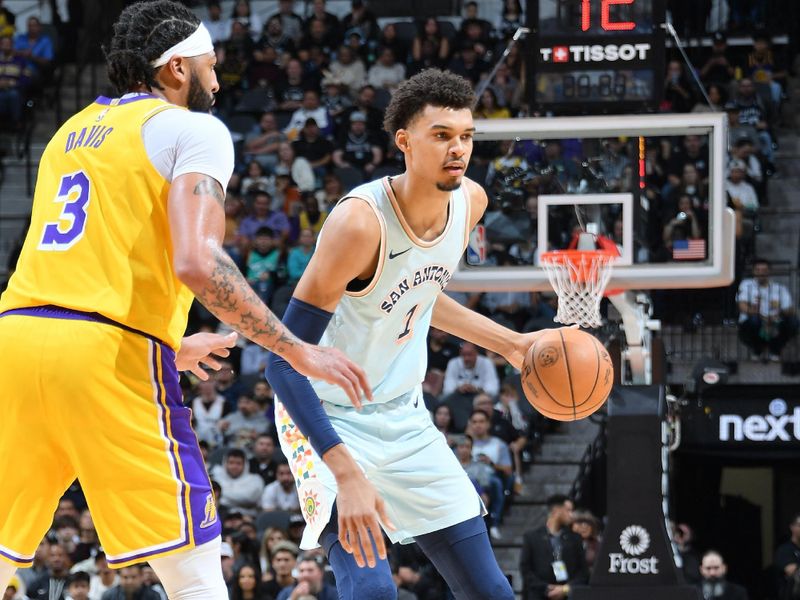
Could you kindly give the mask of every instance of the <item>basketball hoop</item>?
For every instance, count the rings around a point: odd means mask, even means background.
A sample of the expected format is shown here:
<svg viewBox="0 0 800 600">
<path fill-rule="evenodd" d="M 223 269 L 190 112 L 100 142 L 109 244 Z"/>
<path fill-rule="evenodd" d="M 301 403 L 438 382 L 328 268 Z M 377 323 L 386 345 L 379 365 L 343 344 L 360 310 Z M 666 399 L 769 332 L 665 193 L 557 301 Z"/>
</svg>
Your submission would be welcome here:
<svg viewBox="0 0 800 600">
<path fill-rule="evenodd" d="M 551 285 L 558 295 L 558 308 L 555 321 L 564 324 L 577 324 L 583 327 L 599 327 L 602 323 L 599 311 L 601 300 L 612 271 L 613 262 L 617 255 L 613 250 L 562 250 L 542 253 L 539 261 L 547 274 Z"/>
</svg>

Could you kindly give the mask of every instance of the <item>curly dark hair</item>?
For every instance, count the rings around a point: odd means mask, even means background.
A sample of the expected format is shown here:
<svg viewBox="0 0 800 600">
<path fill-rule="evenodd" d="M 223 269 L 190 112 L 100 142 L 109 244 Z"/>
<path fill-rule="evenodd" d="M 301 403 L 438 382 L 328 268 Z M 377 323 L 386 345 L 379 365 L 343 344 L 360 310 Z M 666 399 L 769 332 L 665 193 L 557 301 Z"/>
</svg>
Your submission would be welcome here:
<svg viewBox="0 0 800 600">
<path fill-rule="evenodd" d="M 109 46 L 103 48 L 106 57 L 109 79 L 121 95 L 143 85 L 150 89 L 154 88 L 162 89 L 155 79 L 156 70 L 150 65 L 151 61 L 155 60 L 165 51 L 190 35 L 196 30 L 200 22 L 199 18 L 184 5 L 170 0 L 146 0 L 126 7 L 113 27 L 113 36 Z"/>
<path fill-rule="evenodd" d="M 450 72 L 432 68 L 422 71 L 404 82 L 396 89 L 386 110 L 384 121 L 384 129 L 393 136 L 397 130 L 408 127 L 411 121 L 429 105 L 431 106 L 458 109 L 471 109 L 474 103 L 474 93 L 471 83 L 465 78 Z"/>
</svg>

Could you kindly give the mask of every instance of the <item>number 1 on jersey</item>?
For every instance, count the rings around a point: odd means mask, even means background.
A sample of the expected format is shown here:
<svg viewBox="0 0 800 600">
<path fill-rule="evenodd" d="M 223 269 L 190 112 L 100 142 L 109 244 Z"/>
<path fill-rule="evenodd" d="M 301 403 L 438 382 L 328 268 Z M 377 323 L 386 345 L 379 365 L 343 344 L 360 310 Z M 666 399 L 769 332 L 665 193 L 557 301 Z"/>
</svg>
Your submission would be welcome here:
<svg viewBox="0 0 800 600">
<path fill-rule="evenodd" d="M 405 324 L 404 329 L 399 335 L 396 340 L 397 343 L 403 343 L 409 339 L 413 331 L 413 320 L 419 305 L 417 304 L 412 307 L 406 314 Z"/>
<path fill-rule="evenodd" d="M 64 251 L 72 247 L 83 235 L 86 226 L 87 214 L 86 210 L 90 195 L 90 181 L 84 172 L 79 171 L 62 177 L 58 194 L 52 201 L 64 204 L 57 221 L 46 223 L 38 249 L 49 251 Z"/>
</svg>

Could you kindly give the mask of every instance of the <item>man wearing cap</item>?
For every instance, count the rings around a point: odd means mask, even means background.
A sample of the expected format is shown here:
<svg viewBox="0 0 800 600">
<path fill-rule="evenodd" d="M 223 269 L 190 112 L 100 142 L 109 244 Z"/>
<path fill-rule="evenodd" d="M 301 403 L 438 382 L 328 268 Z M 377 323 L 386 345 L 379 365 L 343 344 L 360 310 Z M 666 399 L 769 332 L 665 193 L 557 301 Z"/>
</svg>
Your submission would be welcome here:
<svg viewBox="0 0 800 600">
<path fill-rule="evenodd" d="M 725 190 L 734 205 L 739 206 L 747 213 L 752 215 L 758 211 L 759 205 L 758 197 L 754 188 L 746 181 L 747 167 L 746 163 L 742 159 L 734 158 L 729 162 L 727 170 L 727 177 L 725 185 Z"/>
<path fill-rule="evenodd" d="M 367 117 L 363 112 L 355 111 L 350 114 L 348 129 L 339 141 L 338 147 L 333 154 L 333 162 L 339 168 L 349 167 L 355 168 L 370 176 L 383 160 L 383 151 L 376 138 L 367 131 Z"/>
<path fill-rule="evenodd" d="M 717 31 L 712 35 L 712 54 L 700 70 L 700 74 L 701 78 L 705 84 L 715 83 L 726 87 L 734 77 L 735 70 L 726 56 L 728 46 L 726 37 L 724 33 Z"/>
</svg>

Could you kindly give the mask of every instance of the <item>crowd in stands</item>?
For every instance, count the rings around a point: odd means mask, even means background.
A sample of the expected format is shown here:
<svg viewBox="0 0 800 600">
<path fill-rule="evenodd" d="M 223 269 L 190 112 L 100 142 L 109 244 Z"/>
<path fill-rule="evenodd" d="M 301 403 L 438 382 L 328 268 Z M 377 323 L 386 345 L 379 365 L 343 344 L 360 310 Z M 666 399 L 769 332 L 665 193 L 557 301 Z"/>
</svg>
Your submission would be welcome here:
<svg viewBox="0 0 800 600">
<path fill-rule="evenodd" d="M 366 2 L 353 0 L 351 11 L 340 18 L 328 11 L 324 0 L 308 2 L 308 14 L 298 14 L 292 0 L 280 0 L 277 14 L 257 14 L 246 0 L 237 0 L 229 15 L 215 0 L 198 8 L 216 44 L 220 89 L 215 110 L 233 134 L 238 165 L 227 189 L 225 247 L 260 297 L 280 316 L 312 255 L 317 234 L 336 203 L 351 187 L 374 178 L 403 172 L 402 155 L 382 129 L 383 112 L 397 84 L 428 66 L 447 68 L 479 84 L 525 17 L 519 0 L 507 0 L 497 24 L 478 17 L 478 3 L 466 1 L 460 26 L 434 19 L 380 25 Z M 267 352 L 242 340 L 231 356 L 207 382 L 183 377 L 184 392 L 214 485 L 225 534 L 221 561 L 232 600 L 335 599 L 335 584 L 321 550 L 300 552 L 298 545 L 304 527 L 292 472 L 277 443 L 272 390 L 263 377 Z M 709 148 L 705 137 L 648 139 L 643 191 L 635 169 L 637 142 L 619 138 L 586 141 L 566 139 L 476 144 L 469 175 L 486 186 L 491 201 L 486 220 L 490 264 L 536 264 L 537 196 L 559 190 L 645 193 L 650 203 L 649 229 L 636 239 L 639 261 L 676 260 L 673 246 L 677 240 L 708 239 Z M 436 427 L 445 435 L 488 508 L 487 523 L 494 539 L 542 434 L 551 426 L 522 399 L 518 375 L 502 358 L 432 328 L 428 341 L 428 370 L 422 387 Z M 765 36 L 755 35 L 753 46 L 740 56 L 731 51 L 723 34 L 716 34 L 710 55 L 697 64 L 712 105 L 707 104 L 679 60 L 668 62 L 662 112 L 722 110 L 728 114 L 730 138 L 725 187 L 729 205 L 736 211 L 739 269 L 752 257 L 759 208 L 768 203 L 767 182 L 775 174 L 776 118 L 785 96 L 787 70 Z M 151 569 L 141 564 L 116 571 L 109 569 L 77 483 L 60 502 L 51 532 L 38 548 L 33 568 L 21 570 L 2 600 L 44 597 L 101 600 L 167 598 Z M 38 85 L 53 58 L 53 47 L 34 16 L 28 20 L 26 33 L 14 35 L 14 17 L 0 2 L 0 120 L 16 123 L 27 90 Z M 457 300 L 516 330 L 533 330 L 552 326 L 557 300 L 552 294 L 492 292 L 453 295 Z M 520 46 L 514 45 L 474 110 L 476 118 L 504 118 L 530 115 L 524 94 L 525 71 Z M 445 584 L 418 546 L 392 546 L 390 558 L 396 583 L 406 599 L 437 600 L 447 597 Z M 551 501 L 551 527 L 577 532 L 566 537 L 575 551 L 575 583 L 584 582 L 599 545 L 599 523 L 588 513 L 573 519 L 571 501 L 561 496 Z M 522 568 L 526 589 L 544 591 L 542 598 L 568 597 L 560 583 L 545 581 L 547 568 L 535 563 L 535 542 L 526 542 Z M 201 305 L 192 307 L 192 329 L 219 330 L 219 324 Z M 618 237 L 616 221 L 606 225 Z M 569 240 L 552 239 L 553 247 Z"/>
</svg>

